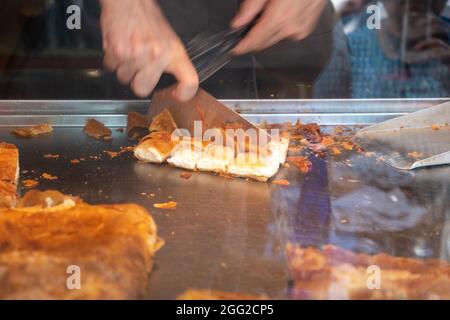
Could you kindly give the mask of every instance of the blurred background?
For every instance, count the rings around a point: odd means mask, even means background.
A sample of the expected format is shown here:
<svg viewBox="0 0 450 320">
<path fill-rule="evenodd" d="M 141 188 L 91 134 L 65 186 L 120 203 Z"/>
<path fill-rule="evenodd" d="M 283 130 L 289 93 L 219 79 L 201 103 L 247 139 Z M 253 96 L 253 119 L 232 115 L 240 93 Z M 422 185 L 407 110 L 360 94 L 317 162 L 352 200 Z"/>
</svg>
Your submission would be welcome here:
<svg viewBox="0 0 450 320">
<path fill-rule="evenodd" d="M 450 0 L 385 0 L 379 1 L 357 0 L 331 0 L 334 8 L 333 26 L 331 34 L 317 46 L 314 36 L 305 47 L 305 52 L 292 67 L 293 77 L 282 72 L 270 72 L 259 66 L 255 68 L 249 57 L 243 58 L 242 63 L 234 62 L 204 83 L 203 87 L 218 98 L 227 99 L 267 99 L 300 98 L 314 99 L 419 98 L 441 98 L 450 96 Z M 114 75 L 102 69 L 102 44 L 99 23 L 100 8 L 97 0 L 2 0 L 0 4 L 0 99 L 137 99 L 131 91 L 117 82 Z M 67 7 L 74 4 L 81 8 L 81 30 L 67 30 Z M 373 13 L 368 13 L 367 7 L 376 4 L 381 20 L 381 29 L 368 28 L 367 22 Z M 307 54 L 310 47 L 321 50 L 323 58 L 319 64 L 315 61 L 316 53 Z M 196 16 L 209 16 L 207 7 L 204 11 L 197 6 Z"/>
</svg>

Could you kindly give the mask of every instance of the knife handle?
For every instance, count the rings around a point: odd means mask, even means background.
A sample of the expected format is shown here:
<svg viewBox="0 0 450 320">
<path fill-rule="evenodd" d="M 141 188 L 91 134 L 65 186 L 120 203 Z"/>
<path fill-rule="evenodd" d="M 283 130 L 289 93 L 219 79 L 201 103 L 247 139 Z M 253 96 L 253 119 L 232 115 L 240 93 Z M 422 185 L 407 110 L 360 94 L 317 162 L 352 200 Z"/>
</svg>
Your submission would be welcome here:
<svg viewBox="0 0 450 320">
<path fill-rule="evenodd" d="M 189 43 L 186 48 L 188 54 L 199 76 L 200 83 L 202 83 L 222 68 L 232 60 L 232 56 L 231 51 L 248 33 L 256 24 L 261 16 L 257 16 L 250 24 L 239 29 L 233 30 L 227 30 L 213 34 L 209 34 L 205 32 L 198 35 L 192 40 Z M 163 89 L 176 84 L 177 82 L 174 76 L 167 74 L 163 74 L 157 86 L 157 89 Z"/>
</svg>

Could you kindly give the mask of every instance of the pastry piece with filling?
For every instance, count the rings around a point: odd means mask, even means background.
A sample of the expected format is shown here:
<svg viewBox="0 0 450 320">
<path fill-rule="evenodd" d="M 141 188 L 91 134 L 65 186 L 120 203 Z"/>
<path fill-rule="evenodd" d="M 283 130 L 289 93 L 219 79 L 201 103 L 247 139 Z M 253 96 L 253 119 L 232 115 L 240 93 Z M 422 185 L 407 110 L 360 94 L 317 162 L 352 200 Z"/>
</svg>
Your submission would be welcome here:
<svg viewBox="0 0 450 320">
<path fill-rule="evenodd" d="M 191 170 L 196 170 L 229 174 L 240 177 L 252 178 L 261 181 L 266 181 L 272 177 L 278 172 L 280 165 L 285 162 L 289 144 L 290 137 L 288 133 L 283 133 L 279 139 L 272 139 L 269 143 L 267 148 L 253 151 L 247 142 L 243 152 L 238 152 L 239 148 L 232 149 L 226 146 L 210 141 L 197 142 L 195 139 L 185 137 L 179 141 L 172 141 L 172 133 L 178 129 L 170 112 L 166 109 L 154 118 L 150 126 L 151 134 L 143 138 L 139 144 L 135 149 L 135 157 L 144 162 L 157 163 L 162 163 L 167 162 L 175 167 Z M 223 129 L 217 129 L 220 134 L 224 134 Z"/>
<path fill-rule="evenodd" d="M 172 139 L 172 135 L 177 128 L 172 116 L 169 111 L 166 109 L 155 117 L 152 121 L 150 128 L 151 133 L 142 139 L 136 147 L 134 151 L 134 154 L 136 158 L 143 162 L 160 164 L 166 162 L 175 146 L 179 143 L 177 140 Z"/>
<path fill-rule="evenodd" d="M 410 299 L 414 300 L 431 299 L 450 299 L 450 266 L 447 261 L 433 260 L 423 260 L 391 256 L 386 254 L 368 255 L 351 252 L 332 245 L 326 245 L 322 250 L 315 248 L 302 248 L 292 245 L 288 245 L 287 250 L 288 259 L 292 270 L 294 286 L 292 290 L 293 298 L 300 299 L 383 299 Z"/>
<path fill-rule="evenodd" d="M 260 154 L 257 155 L 245 153 L 239 153 L 236 157 L 233 163 L 229 165 L 227 173 L 234 176 L 250 178 L 258 181 L 265 182 L 267 181 L 278 172 L 280 164 L 270 150 L 269 153 L 264 155 Z"/>
<path fill-rule="evenodd" d="M 173 149 L 178 144 L 177 140 L 173 141 L 171 133 L 161 132 L 154 132 L 149 135 L 143 138 L 141 141 L 136 147 L 134 151 L 134 154 L 136 158 L 143 162 L 160 164 L 165 162 L 171 154 Z"/>
<path fill-rule="evenodd" d="M 228 167 L 234 160 L 234 149 L 230 148 L 224 146 L 211 143 L 203 150 L 203 154 L 197 162 L 197 169 L 201 171 L 220 173 L 227 173 Z"/>
<path fill-rule="evenodd" d="M 0 209 L 0 299 L 135 299 L 144 297 L 148 288 L 148 275 L 152 268 L 153 256 L 162 244 L 157 235 L 156 225 L 147 211 L 143 208 L 134 204 L 106 205 L 90 205 L 55 192 L 46 192 L 42 194 L 36 192 L 25 196 L 18 209 Z"/>
<path fill-rule="evenodd" d="M 16 146 L 10 144 L 4 143 L 0 143 L 0 208 L 8 208 L 12 207 L 16 204 L 17 198 L 17 189 L 19 174 L 19 152 Z"/>
<path fill-rule="evenodd" d="M 214 133 L 211 138 L 211 143 L 204 143 L 204 146 L 202 156 L 198 159 L 197 164 L 197 170 L 208 172 L 212 172 L 221 174 L 225 174 L 228 170 L 228 166 L 234 161 L 235 153 L 233 146 L 227 146 L 228 139 L 233 139 L 232 137 L 228 137 L 226 131 L 222 129 L 215 128 L 209 133 Z"/>
<path fill-rule="evenodd" d="M 204 151 L 211 142 L 199 142 L 192 138 L 184 138 L 181 142 L 177 144 L 175 148 L 173 149 L 171 157 L 166 161 L 172 166 L 189 170 L 197 171 L 197 166 L 199 162 L 203 155 Z"/>
<path fill-rule="evenodd" d="M 195 143 L 190 139 L 185 139 L 175 147 L 168 161 L 173 166 L 190 170 L 196 170 L 212 172 L 229 174 L 240 177 L 251 178 L 260 181 L 266 181 L 272 177 L 278 172 L 280 165 L 284 163 L 288 149 L 290 136 L 284 133 L 279 139 L 275 139 L 268 143 L 267 149 L 258 149 L 252 152 L 255 148 L 246 145 L 244 152 L 237 152 L 238 148 L 235 150 L 225 146 L 211 142 Z"/>
<path fill-rule="evenodd" d="M 269 142 L 267 146 L 267 150 L 259 149 L 255 152 L 252 151 L 240 152 L 236 155 L 234 162 L 229 165 L 227 173 L 235 176 L 251 178 L 258 181 L 265 182 L 267 181 L 277 173 L 280 167 L 285 161 L 288 149 L 290 136 L 288 134 L 284 134 L 278 139 L 274 139 Z"/>
</svg>

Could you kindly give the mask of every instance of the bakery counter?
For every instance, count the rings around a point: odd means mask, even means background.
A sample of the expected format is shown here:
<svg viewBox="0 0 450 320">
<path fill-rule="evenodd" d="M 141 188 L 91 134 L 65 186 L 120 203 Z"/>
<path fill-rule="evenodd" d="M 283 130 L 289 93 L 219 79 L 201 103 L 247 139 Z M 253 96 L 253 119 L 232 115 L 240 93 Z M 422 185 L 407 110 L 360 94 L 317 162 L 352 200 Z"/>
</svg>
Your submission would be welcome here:
<svg viewBox="0 0 450 320">
<path fill-rule="evenodd" d="M 361 264 L 362 255 L 386 254 L 390 257 L 408 257 L 414 263 L 430 259 L 450 260 L 450 170 L 448 166 L 409 172 L 396 170 L 364 152 L 353 150 L 337 155 L 306 154 L 311 169 L 303 172 L 292 166 L 284 166 L 274 179 L 288 181 L 289 185 L 264 183 L 195 172 L 187 178 L 181 174 L 185 171 L 162 165 L 141 164 L 125 148 L 135 145 L 122 129 L 126 127 L 126 116 L 129 111 L 146 112 L 148 101 L 0 101 L 0 140 L 17 145 L 20 151 L 20 195 L 28 190 L 23 182 L 30 179 L 38 181 L 37 190 L 53 189 L 76 196 L 91 204 L 137 203 L 151 211 L 165 245 L 156 255 L 154 270 L 150 276 L 148 299 L 174 298 L 189 289 L 207 289 L 265 295 L 274 298 L 351 298 L 355 296 L 339 296 L 321 286 L 323 295 L 315 294 L 319 290 L 299 274 L 299 267 L 308 270 L 306 255 L 317 253 L 315 248 L 322 248 L 334 257 L 347 254 L 345 264 Z M 302 101 L 298 100 L 272 101 L 223 101 L 254 122 L 282 123 L 286 122 L 319 123 L 324 133 L 345 132 L 349 134 L 364 126 L 440 103 L 440 100 L 420 100 Z M 12 128 L 49 122 L 55 129 L 52 134 L 32 139 L 18 138 L 10 133 Z M 82 129 L 86 119 L 95 118 L 111 128 L 113 133 L 111 141 L 97 141 L 84 134 Z M 177 202 L 177 209 L 156 209 L 154 203 Z M 450 291 L 449 282 L 441 281 L 448 298 Z M 321 277 L 331 283 L 338 280 L 332 277 Z M 448 266 L 443 262 L 443 273 L 449 274 Z M 420 273 L 429 270 L 425 266 L 413 272 Z M 42 178 L 45 172 L 56 179 Z M 410 270 L 406 262 L 403 271 Z M 313 251 L 302 251 L 305 247 Z"/>
</svg>

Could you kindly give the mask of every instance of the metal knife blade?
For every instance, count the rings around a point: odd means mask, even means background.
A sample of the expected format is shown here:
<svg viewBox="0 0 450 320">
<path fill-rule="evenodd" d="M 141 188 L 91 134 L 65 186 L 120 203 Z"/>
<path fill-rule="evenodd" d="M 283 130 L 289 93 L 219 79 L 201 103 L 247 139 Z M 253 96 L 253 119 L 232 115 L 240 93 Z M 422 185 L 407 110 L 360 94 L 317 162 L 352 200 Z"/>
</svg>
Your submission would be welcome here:
<svg viewBox="0 0 450 320">
<path fill-rule="evenodd" d="M 225 128 L 227 124 L 237 125 L 244 130 L 253 129 L 259 134 L 263 135 L 270 142 L 270 138 L 266 131 L 263 130 L 217 100 L 205 91 L 200 88 L 194 98 L 187 102 L 181 102 L 175 99 L 171 93 L 172 87 L 154 92 L 147 116 L 150 121 L 152 119 L 166 108 L 170 111 L 179 129 L 187 129 L 194 137 L 194 125 L 195 121 L 201 121 L 203 130 L 215 128 Z"/>
</svg>

